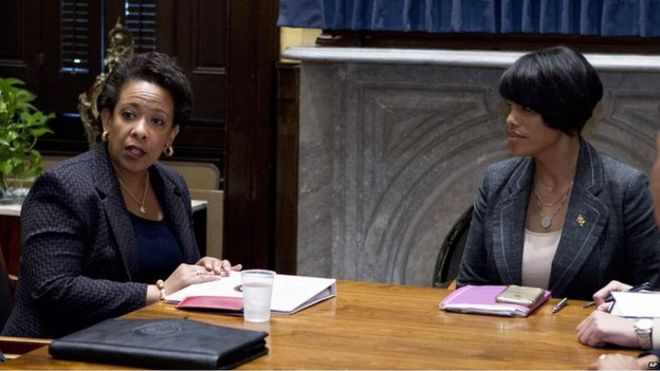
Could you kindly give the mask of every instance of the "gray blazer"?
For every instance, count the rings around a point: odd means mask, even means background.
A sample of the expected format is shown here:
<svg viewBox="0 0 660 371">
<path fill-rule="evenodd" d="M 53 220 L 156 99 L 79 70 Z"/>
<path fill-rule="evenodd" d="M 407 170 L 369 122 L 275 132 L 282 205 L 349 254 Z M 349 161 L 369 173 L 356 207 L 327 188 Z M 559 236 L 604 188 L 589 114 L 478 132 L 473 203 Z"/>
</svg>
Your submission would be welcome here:
<svg viewBox="0 0 660 371">
<path fill-rule="evenodd" d="M 653 218 L 653 205 L 645 174 L 599 152 L 582 139 L 577 168 L 562 235 L 552 263 L 548 290 L 556 297 L 566 297 L 578 299 L 590 299 L 593 294 L 610 281 L 615 279 L 634 285 L 648 280 L 656 289 L 660 283 L 660 234 Z M 475 200 L 473 216 L 457 280 L 457 285 L 474 284 L 521 284 L 522 259 L 526 214 L 534 178 L 535 166 L 531 157 L 509 159 L 489 166 Z M 582 227 L 576 222 L 581 215 L 585 222 Z"/>
<path fill-rule="evenodd" d="M 99 148 L 68 160 L 43 174 L 34 184 L 22 207 L 22 259 L 14 309 L 3 330 L 3 335 L 52 338 L 61 336 L 109 318 L 119 316 L 144 306 L 148 284 L 133 281 L 139 269 L 138 252 L 132 226 L 106 146 L 102 144 Z M 185 182 L 180 175 L 157 162 L 150 169 L 150 179 L 165 215 L 172 226 L 182 249 L 185 262 L 194 264 L 199 258 L 199 252 L 194 238 L 190 197 Z"/>
</svg>

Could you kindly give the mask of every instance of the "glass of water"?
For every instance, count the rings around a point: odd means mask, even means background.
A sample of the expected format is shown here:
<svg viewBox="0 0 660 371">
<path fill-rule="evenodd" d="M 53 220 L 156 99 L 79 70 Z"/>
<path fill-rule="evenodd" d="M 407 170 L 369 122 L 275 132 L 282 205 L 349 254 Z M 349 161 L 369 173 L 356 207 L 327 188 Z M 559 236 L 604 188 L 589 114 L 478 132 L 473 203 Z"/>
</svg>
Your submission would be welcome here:
<svg viewBox="0 0 660 371">
<path fill-rule="evenodd" d="M 272 270 L 254 269 L 241 271 L 244 313 L 244 320 L 250 322 L 268 322 L 270 318 L 270 312 L 273 284 L 276 273 Z"/>
</svg>

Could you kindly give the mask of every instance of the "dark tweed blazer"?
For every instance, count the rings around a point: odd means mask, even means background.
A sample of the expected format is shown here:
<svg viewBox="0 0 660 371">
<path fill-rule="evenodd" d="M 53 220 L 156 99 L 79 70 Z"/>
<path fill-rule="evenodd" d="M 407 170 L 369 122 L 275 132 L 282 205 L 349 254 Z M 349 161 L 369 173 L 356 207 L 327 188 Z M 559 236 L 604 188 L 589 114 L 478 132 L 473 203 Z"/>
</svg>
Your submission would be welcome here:
<svg viewBox="0 0 660 371">
<path fill-rule="evenodd" d="M 105 145 L 101 144 L 99 148 L 63 162 L 37 179 L 24 202 L 21 215 L 23 244 L 21 267 L 14 309 L 2 333 L 13 336 L 56 338 L 109 318 L 120 316 L 145 305 L 147 284 L 133 281 L 139 266 L 135 236 L 116 176 Z M 173 227 L 187 263 L 195 263 L 200 257 L 194 237 L 189 193 L 183 177 L 157 162 L 150 169 L 150 179 L 165 216 Z"/>
<path fill-rule="evenodd" d="M 613 279 L 635 285 L 648 280 L 657 289 L 660 283 L 660 234 L 653 218 L 653 206 L 646 175 L 598 151 L 582 139 L 574 183 L 561 238 L 551 265 L 549 288 L 553 296 L 580 299 L 590 299 L 593 293 Z M 506 160 L 489 166 L 475 200 L 473 216 L 456 285 L 475 284 L 521 284 L 522 257 L 527 210 L 534 177 L 534 162 L 530 157 Z M 578 223 L 579 215 L 585 222 L 582 226 Z"/>
</svg>

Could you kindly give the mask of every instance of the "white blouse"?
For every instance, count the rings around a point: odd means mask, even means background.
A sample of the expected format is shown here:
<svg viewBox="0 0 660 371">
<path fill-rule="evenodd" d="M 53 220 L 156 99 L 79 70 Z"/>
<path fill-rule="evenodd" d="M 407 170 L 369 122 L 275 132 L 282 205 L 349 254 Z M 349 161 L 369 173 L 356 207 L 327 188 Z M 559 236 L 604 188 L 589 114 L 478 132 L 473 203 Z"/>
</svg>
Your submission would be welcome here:
<svg viewBox="0 0 660 371">
<path fill-rule="evenodd" d="M 552 262 L 562 234 L 562 230 L 548 233 L 538 233 L 525 229 L 521 277 L 522 275 L 522 285 L 547 289 L 549 282 Z"/>
</svg>

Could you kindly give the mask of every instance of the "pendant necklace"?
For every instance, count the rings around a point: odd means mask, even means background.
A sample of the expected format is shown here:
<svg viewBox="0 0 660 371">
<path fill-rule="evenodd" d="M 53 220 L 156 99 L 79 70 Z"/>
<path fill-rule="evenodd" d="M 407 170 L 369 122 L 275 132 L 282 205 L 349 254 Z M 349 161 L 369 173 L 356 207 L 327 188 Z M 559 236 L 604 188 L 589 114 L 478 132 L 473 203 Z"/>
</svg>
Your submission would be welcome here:
<svg viewBox="0 0 660 371">
<path fill-rule="evenodd" d="M 562 208 L 568 198 L 573 182 L 571 184 L 567 190 L 562 196 L 561 198 L 553 203 L 544 203 L 540 198 L 534 189 L 534 194 L 538 207 L 539 205 L 540 221 L 541 227 L 544 229 L 548 229 L 551 227 L 553 219 Z M 545 215 L 541 209 L 545 206 L 553 208 L 559 202 L 559 206 L 549 215 Z"/>
<path fill-rule="evenodd" d="M 546 192 L 549 193 L 553 192 L 554 186 L 548 185 L 543 179 L 539 178 L 543 184 L 543 188 L 544 187 Z"/>
<path fill-rule="evenodd" d="M 555 189 L 555 187 L 561 184 L 566 180 L 569 178 L 567 177 L 563 177 L 560 182 L 553 186 L 554 185 L 549 185 L 544 179 L 539 176 L 538 178 L 542 184 L 542 186 L 545 190 L 548 193 L 552 193 L 553 189 Z"/>
<path fill-rule="evenodd" d="M 147 171 L 145 180 L 144 189 L 142 195 L 141 200 L 136 197 L 129 189 L 124 183 L 118 175 L 117 178 L 121 186 L 126 192 L 129 196 L 132 199 L 138 204 L 140 213 L 146 215 L 147 212 L 144 206 L 145 204 L 146 196 L 148 191 L 149 177 L 149 172 Z"/>
<path fill-rule="evenodd" d="M 556 211 L 554 211 L 552 215 L 545 215 L 541 214 L 540 221 L 541 226 L 545 229 L 549 229 L 551 227 L 553 218 L 554 218 L 560 209 L 561 208 L 557 208 Z"/>
</svg>

